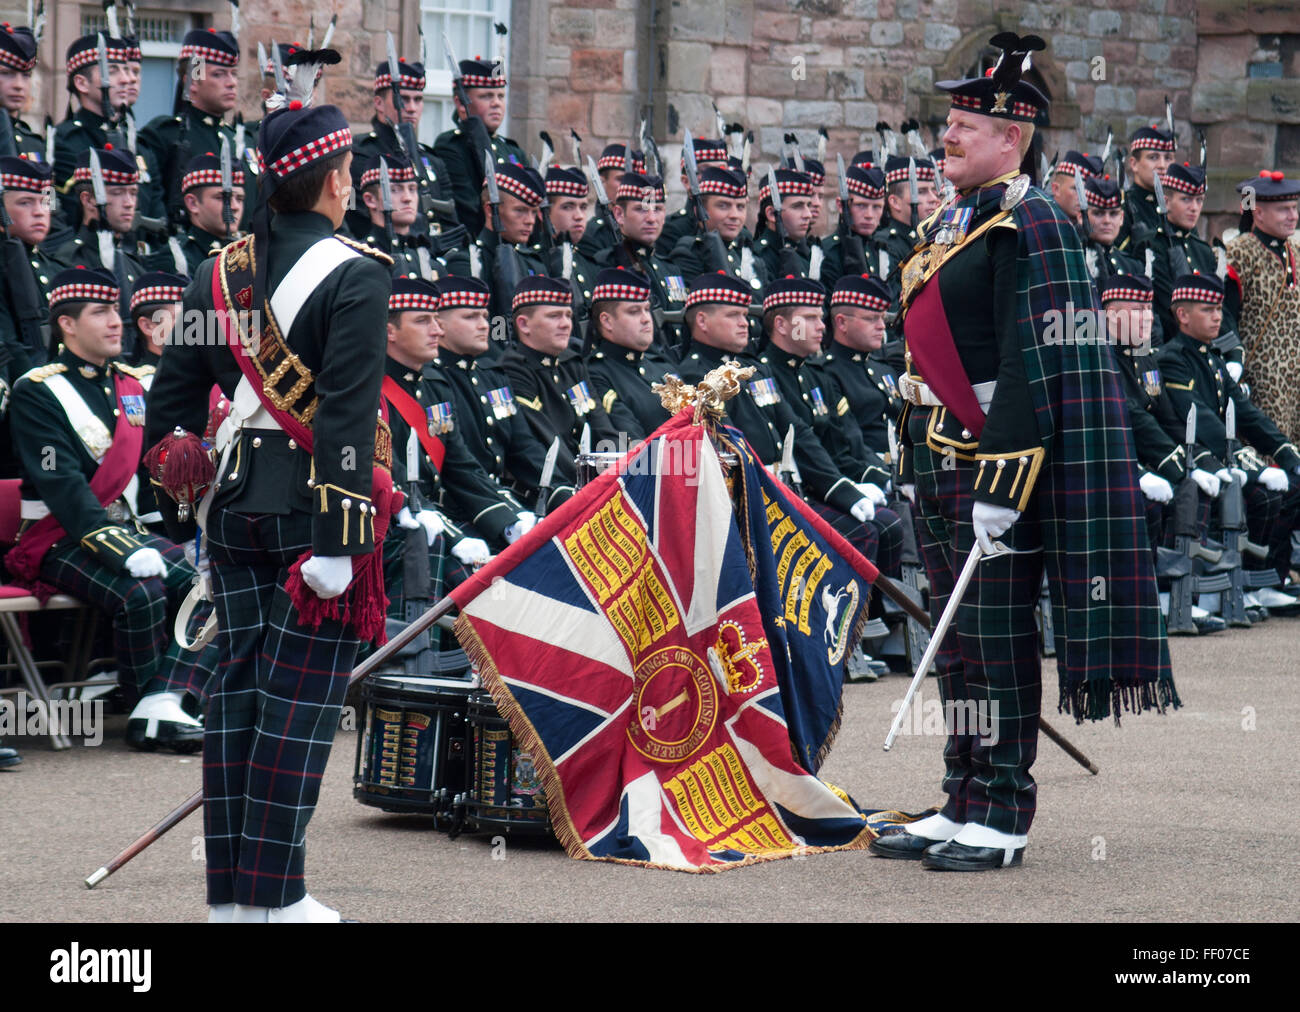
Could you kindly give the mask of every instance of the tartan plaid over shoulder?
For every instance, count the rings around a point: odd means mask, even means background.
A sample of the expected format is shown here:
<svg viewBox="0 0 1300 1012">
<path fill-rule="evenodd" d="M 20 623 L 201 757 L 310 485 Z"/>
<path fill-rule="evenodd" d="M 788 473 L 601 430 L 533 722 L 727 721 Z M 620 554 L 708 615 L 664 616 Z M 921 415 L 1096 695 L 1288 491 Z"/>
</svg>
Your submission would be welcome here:
<svg viewBox="0 0 1300 1012">
<path fill-rule="evenodd" d="M 1174 684 L 1138 481 L 1130 419 L 1110 347 L 1101 338 L 1074 343 L 1048 339 L 1053 309 L 1064 315 L 1065 333 L 1072 332 L 1072 312 L 1100 310 L 1075 229 L 1041 190 L 1032 187 L 1013 211 L 1019 237 L 1017 299 L 1024 362 L 1042 442 L 1047 452 L 1036 493 L 1055 623 L 1060 694 L 1058 709 L 1074 714 L 1077 722 L 1113 717 L 1118 725 L 1121 709 L 1137 711 L 1181 705 Z"/>
</svg>

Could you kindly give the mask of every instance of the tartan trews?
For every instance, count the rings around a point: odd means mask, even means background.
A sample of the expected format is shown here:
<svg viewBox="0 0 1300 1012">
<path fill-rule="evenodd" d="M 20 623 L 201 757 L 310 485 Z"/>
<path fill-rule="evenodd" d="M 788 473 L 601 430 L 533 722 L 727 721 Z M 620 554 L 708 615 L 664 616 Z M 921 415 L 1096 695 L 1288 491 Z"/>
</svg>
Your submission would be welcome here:
<svg viewBox="0 0 1300 1012">
<path fill-rule="evenodd" d="M 179 545 L 155 535 L 142 535 L 142 543 L 157 550 L 167 562 L 167 572 L 162 578 L 137 579 L 125 571 L 117 572 L 68 537 L 60 541 L 45 554 L 40 567 L 40 580 L 101 610 L 111 621 L 115 656 L 122 684 L 139 695 L 169 690 L 192 691 L 200 702 L 211 670 L 200 662 L 180 657 L 184 652 L 174 645 L 171 622 L 196 576 Z"/>
<path fill-rule="evenodd" d="M 942 787 L 948 798 L 942 813 L 956 822 L 982 825 L 1008 834 L 1027 834 L 1035 809 L 1036 787 L 1030 772 L 1036 753 L 1041 696 L 1041 670 L 1038 632 L 1034 612 L 1041 588 L 1044 564 L 1038 521 L 1031 507 L 999 540 L 1019 553 L 980 562 L 935 662 L 948 731 L 944 752 L 945 770 Z M 924 407 L 912 418 L 912 432 L 920 431 L 914 450 L 919 546 L 931 585 L 930 610 L 937 623 L 975 541 L 971 519 L 974 464 L 934 452 L 924 444 Z"/>
<path fill-rule="evenodd" d="M 255 516 L 214 509 L 207 532 L 218 615 L 222 663 L 208 713 L 203 766 L 208 902 L 281 908 L 304 897 L 305 830 L 314 810 L 359 642 L 338 622 L 326 619 L 316 631 L 301 626 L 284 586 L 289 566 L 311 545 L 311 518 L 305 514 Z"/>
</svg>

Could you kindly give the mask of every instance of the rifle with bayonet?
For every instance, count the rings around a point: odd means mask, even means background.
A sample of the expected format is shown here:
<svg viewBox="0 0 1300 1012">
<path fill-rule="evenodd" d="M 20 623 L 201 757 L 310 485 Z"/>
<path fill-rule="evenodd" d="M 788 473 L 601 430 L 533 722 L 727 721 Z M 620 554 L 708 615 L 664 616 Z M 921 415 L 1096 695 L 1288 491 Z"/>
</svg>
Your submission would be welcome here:
<svg viewBox="0 0 1300 1012">
<path fill-rule="evenodd" d="M 803 498 L 803 489 L 800 472 L 795 457 L 795 432 L 793 422 L 788 427 L 786 435 L 782 445 L 782 455 L 779 467 L 779 475 L 793 490 L 798 497 Z"/>
<path fill-rule="evenodd" d="M 774 168 L 769 164 L 768 173 L 768 181 L 771 205 L 774 213 L 774 223 L 778 238 L 779 272 L 781 276 L 802 274 L 803 270 L 799 264 L 797 252 L 789 242 L 782 215 L 783 204 Z"/>
<path fill-rule="evenodd" d="M 560 437 L 556 435 L 547 451 L 542 468 L 534 513 L 539 522 L 545 517 L 548 511 L 551 491 L 560 445 Z"/>
<path fill-rule="evenodd" d="M 1237 457 L 1243 448 L 1237 438 L 1234 401 L 1229 399 L 1225 410 L 1226 464 L 1232 479 L 1220 492 L 1220 522 L 1224 544 L 1223 559 L 1220 568 L 1231 564 L 1228 587 L 1224 594 L 1222 616 L 1229 625 L 1247 627 L 1251 624 L 1246 612 L 1244 596 L 1248 588 L 1256 586 L 1249 573 L 1244 568 L 1244 558 L 1246 554 L 1262 561 L 1268 558 L 1268 548 L 1250 541 L 1244 498 L 1244 486 Z M 1268 577 L 1275 577 L 1274 571 L 1266 570 Z"/>
<path fill-rule="evenodd" d="M 134 327 L 130 325 L 128 309 L 130 293 L 130 285 L 126 283 L 126 273 L 114 239 L 114 233 L 108 218 L 106 189 L 97 150 L 93 147 L 88 150 L 93 198 L 97 208 L 97 219 L 96 223 L 98 251 L 101 265 L 112 272 L 117 280 L 120 293 L 120 308 L 123 321 L 122 356 L 129 359 L 134 350 Z"/>
<path fill-rule="evenodd" d="M 593 156 L 587 155 L 587 175 L 595 196 L 596 205 L 598 216 L 608 222 L 615 237 L 615 245 L 621 244 L 622 240 L 621 230 L 612 214 L 609 200 Z"/>
<path fill-rule="evenodd" d="M 497 238 L 497 244 L 492 266 L 492 279 L 498 305 L 508 307 L 519 283 L 525 274 L 514 244 L 507 241 L 503 234 L 500 213 L 500 194 L 495 174 L 495 166 L 492 151 L 484 151 L 484 177 L 488 193 L 492 226 Z"/>
<path fill-rule="evenodd" d="M 1185 425 L 1185 457 L 1187 473 L 1175 494 L 1172 511 L 1175 541 L 1172 558 L 1168 564 L 1159 567 L 1170 579 L 1170 603 L 1166 628 L 1172 634 L 1195 634 L 1199 631 L 1192 617 L 1193 594 L 1198 590 L 1197 561 L 1219 564 L 1222 553 L 1207 548 L 1200 543 L 1199 515 L 1199 488 L 1192 476 L 1196 457 L 1196 404 L 1189 407 Z"/>
<path fill-rule="evenodd" d="M 857 234 L 853 228 L 849 194 L 847 186 L 846 169 L 842 154 L 837 153 L 837 165 L 840 215 L 838 229 L 841 252 L 842 276 L 868 274 L 865 248 L 863 237 Z"/>
<path fill-rule="evenodd" d="M 1186 254 L 1181 244 L 1176 241 L 1168 217 L 1166 200 L 1159 172 L 1153 174 L 1153 188 L 1158 214 L 1164 227 L 1164 233 L 1169 245 L 1168 252 L 1169 264 L 1173 274 L 1171 282 L 1192 272 Z"/>
<path fill-rule="evenodd" d="M 901 490 L 901 459 L 895 426 L 891 419 L 887 425 L 891 461 L 893 501 L 891 507 L 900 518 L 902 531 L 901 568 L 901 582 L 905 593 L 921 608 L 927 607 L 924 595 L 929 589 L 928 579 L 924 575 L 913 517 L 913 504 Z M 909 666 L 914 672 L 923 658 L 930 639 L 929 631 L 913 618 L 907 617 L 905 621 L 904 639 Z"/>
<path fill-rule="evenodd" d="M 687 175 L 691 206 L 697 226 L 697 230 L 704 242 L 708 272 L 728 271 L 728 262 L 725 245 L 718 230 L 708 228 L 708 214 L 705 208 L 700 190 L 697 165 L 691 132 L 687 128 L 685 135 L 683 153 Z"/>
<path fill-rule="evenodd" d="M 427 220 L 427 214 L 431 209 L 440 220 L 453 225 L 457 223 L 453 202 L 440 200 L 432 193 L 426 167 L 422 155 L 414 125 L 403 118 L 403 102 L 401 88 L 401 70 L 392 33 L 386 31 L 386 42 L 391 94 L 394 110 L 393 131 L 401 153 L 410 163 L 417 182 L 421 215 L 421 220 Z"/>
<path fill-rule="evenodd" d="M 408 625 L 426 611 L 429 605 L 431 582 L 429 538 L 425 527 L 421 524 L 412 529 L 405 530 L 402 558 L 402 589 L 403 605 L 402 622 Z M 422 450 L 415 430 L 410 430 L 405 449 L 407 506 L 413 518 L 424 509 L 419 479 Z M 434 647 L 430 629 L 426 630 L 399 653 L 406 674 L 428 674 L 432 669 Z M 439 564 L 445 556 L 445 542 Z M 396 624 L 391 617 L 388 622 Z"/>
<path fill-rule="evenodd" d="M 465 118 L 458 126 L 469 138 L 473 148 L 480 152 L 480 156 L 486 155 L 491 157 L 492 151 L 491 141 L 485 125 L 480 118 L 471 114 L 468 91 L 463 82 L 463 74 L 445 31 L 443 35 L 444 53 L 452 79 L 453 91 L 465 112 Z"/>
</svg>

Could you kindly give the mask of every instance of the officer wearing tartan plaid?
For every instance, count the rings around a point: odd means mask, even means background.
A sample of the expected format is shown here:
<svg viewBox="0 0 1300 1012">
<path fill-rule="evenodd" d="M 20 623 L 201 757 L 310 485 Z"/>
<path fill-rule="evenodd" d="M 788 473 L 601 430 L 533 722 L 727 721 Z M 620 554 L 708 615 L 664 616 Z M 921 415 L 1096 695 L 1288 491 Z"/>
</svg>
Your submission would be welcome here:
<svg viewBox="0 0 1300 1012">
<path fill-rule="evenodd" d="M 230 289 L 230 299 L 273 308 L 277 291 L 301 262 L 304 272 L 285 292 L 302 300 L 288 332 L 277 334 L 264 316 L 256 356 L 224 342 L 175 345 L 165 353 L 151 392 L 149 439 L 178 453 L 172 431 L 201 432 L 207 420 L 208 391 L 214 382 L 240 407 L 236 388 L 256 390 L 257 408 L 247 415 L 231 414 L 234 433 L 212 493 L 204 530 L 210 554 L 222 657 L 219 688 L 211 700 L 204 746 L 204 803 L 209 920 L 242 922 L 339 921 L 339 915 L 307 894 L 304 880 L 305 832 L 316 802 L 362 630 L 383 629 L 382 583 L 377 597 L 372 581 L 386 514 L 381 512 L 381 470 L 370 465 L 387 448 L 387 426 L 376 427 L 384 365 L 384 331 L 390 288 L 388 256 L 337 236 L 350 190 L 351 131 L 336 106 L 301 107 L 296 99 L 263 120 L 258 146 L 264 165 L 252 235 L 204 262 L 184 296 L 184 308 L 214 319 L 214 270 L 248 287 Z M 305 383 L 271 413 L 265 379 L 258 392 L 247 375 L 263 353 L 297 356 Z M 164 503 L 169 527 L 188 538 L 194 530 Z M 310 455 L 283 427 L 310 430 Z"/>
<path fill-rule="evenodd" d="M 949 709 L 942 811 L 871 843 L 880 856 L 917 859 L 936 870 L 982 870 L 1020 864 L 1035 809 L 1036 787 L 1029 772 L 1036 750 L 1041 693 L 1039 646 L 1034 612 L 1045 570 L 1052 595 L 1062 707 L 1082 721 L 1176 704 L 1126 410 L 1110 350 L 1098 342 L 1065 341 L 1060 328 L 1068 305 L 1097 309 L 1077 233 L 1053 202 L 1019 171 L 1045 98 L 1020 76 L 1030 53 L 1046 47 L 1040 38 L 1005 32 L 991 40 L 1004 53 L 990 76 L 937 84 L 953 97 L 946 134 L 947 176 L 958 192 L 921 227 L 921 243 L 902 271 L 906 356 L 903 475 L 918 506 L 920 546 L 930 580 L 932 617 L 938 620 L 975 545 L 993 555 L 995 537 L 1011 550 L 979 563 L 937 657 L 941 694 Z"/>
<path fill-rule="evenodd" d="M 161 744 L 181 753 L 201 748 L 203 726 L 182 704 L 196 712 L 211 671 L 181 663 L 181 651 L 171 640 L 171 621 L 196 575 L 179 545 L 149 533 L 128 505 L 129 479 L 139 471 L 141 435 L 145 404 L 137 370 L 113 361 L 121 352 L 122 324 L 117 312 L 119 293 L 112 273 L 83 267 L 64 270 L 54 277 L 50 313 L 64 348 L 53 362 L 27 372 L 15 385 L 11 407 L 15 452 L 22 467 L 22 534 L 5 561 L 10 573 L 41 597 L 60 590 L 97 607 L 111 617 L 115 652 L 122 684 L 141 698 L 128 719 L 127 744 L 150 752 Z M 112 469 L 121 474 L 120 488 L 98 488 Z"/>
</svg>

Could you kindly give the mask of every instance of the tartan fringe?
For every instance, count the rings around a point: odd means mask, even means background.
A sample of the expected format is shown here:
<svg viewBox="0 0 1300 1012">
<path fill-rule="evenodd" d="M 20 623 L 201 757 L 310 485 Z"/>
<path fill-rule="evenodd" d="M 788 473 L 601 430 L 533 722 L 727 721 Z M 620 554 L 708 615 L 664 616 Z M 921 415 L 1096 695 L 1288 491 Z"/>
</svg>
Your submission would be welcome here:
<svg viewBox="0 0 1300 1012">
<path fill-rule="evenodd" d="M 1066 685 L 1062 677 L 1058 711 L 1074 715 L 1076 724 L 1081 724 L 1086 720 L 1097 721 L 1112 717 L 1116 726 L 1121 725 L 1121 713 L 1125 711 L 1136 714 L 1149 710 L 1162 714 L 1168 709 L 1179 709 L 1182 705 L 1171 676 L 1166 673 L 1138 684 L 1125 685 L 1114 682 L 1108 676 L 1084 680 L 1072 688 Z"/>
<path fill-rule="evenodd" d="M 298 614 L 299 624 L 316 631 L 324 619 L 332 619 L 350 627 L 359 640 L 381 646 L 387 642 L 386 619 L 389 602 L 384 586 L 382 559 L 382 540 L 379 548 L 367 555 L 354 557 L 352 585 L 343 594 L 327 600 L 321 599 L 307 584 L 301 574 L 301 567 L 312 555 L 311 551 L 304 552 L 290 568 L 285 588 Z"/>
</svg>

